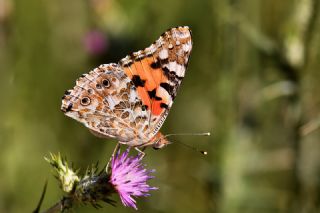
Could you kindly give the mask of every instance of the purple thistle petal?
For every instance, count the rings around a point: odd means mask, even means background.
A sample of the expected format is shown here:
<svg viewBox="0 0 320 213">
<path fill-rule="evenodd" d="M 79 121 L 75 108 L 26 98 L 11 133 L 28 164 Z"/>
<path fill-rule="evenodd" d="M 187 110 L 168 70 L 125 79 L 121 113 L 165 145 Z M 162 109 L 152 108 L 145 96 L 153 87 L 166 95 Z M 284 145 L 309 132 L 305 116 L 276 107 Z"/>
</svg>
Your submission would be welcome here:
<svg viewBox="0 0 320 213">
<path fill-rule="evenodd" d="M 147 170 L 142 163 L 139 155 L 135 157 L 130 157 L 129 154 L 130 149 L 128 149 L 120 155 L 120 149 L 112 159 L 111 164 L 111 172 L 110 183 L 114 186 L 115 190 L 119 193 L 121 200 L 124 206 L 132 207 L 137 210 L 136 202 L 133 197 L 137 197 L 141 196 L 145 197 L 150 195 L 148 192 L 151 190 L 155 190 L 159 188 L 155 187 L 152 187 L 147 184 L 147 180 L 154 178 L 154 176 L 149 175 L 156 170 Z"/>
</svg>

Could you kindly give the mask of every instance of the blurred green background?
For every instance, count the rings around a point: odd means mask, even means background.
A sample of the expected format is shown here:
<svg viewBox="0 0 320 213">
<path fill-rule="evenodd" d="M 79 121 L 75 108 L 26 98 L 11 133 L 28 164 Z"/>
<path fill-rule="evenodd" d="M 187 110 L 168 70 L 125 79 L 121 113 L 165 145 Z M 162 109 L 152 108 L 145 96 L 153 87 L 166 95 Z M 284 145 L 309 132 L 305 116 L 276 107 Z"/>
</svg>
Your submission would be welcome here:
<svg viewBox="0 0 320 213">
<path fill-rule="evenodd" d="M 198 132 L 211 131 L 212 137 L 199 137 L 181 136 L 170 139 L 209 151 L 208 155 L 204 156 L 176 143 L 158 151 L 147 149 L 145 161 L 149 168 L 156 168 L 156 178 L 149 183 L 161 189 L 153 192 L 151 197 L 138 200 L 139 212 L 217 212 L 222 213 L 245 212 L 320 212 L 320 94 L 320 16 L 320 4 L 318 0 L 167 0 L 158 1 L 138 0 L 82 0 L 56 1 L 32 0 L 0 0 L 0 89 L 1 93 L 0 106 L 0 212 L 30 212 L 36 207 L 44 182 L 48 178 L 49 184 L 43 206 L 43 210 L 60 199 L 62 194 L 48 164 L 42 158 L 52 152 L 61 152 L 78 167 L 84 168 L 97 161 L 106 162 L 112 152 L 115 142 L 96 138 L 81 124 L 67 117 L 60 111 L 61 97 L 66 89 L 72 88 L 78 76 L 103 63 L 116 62 L 130 52 L 145 48 L 161 35 L 166 29 L 180 25 L 188 25 L 192 29 L 194 45 L 187 73 L 170 114 L 162 129 L 163 133 Z M 98 211 L 89 206 L 75 208 L 75 212 L 136 212 L 131 209 L 123 207 L 115 195 L 118 204 L 116 208 L 106 205 Z"/>
</svg>

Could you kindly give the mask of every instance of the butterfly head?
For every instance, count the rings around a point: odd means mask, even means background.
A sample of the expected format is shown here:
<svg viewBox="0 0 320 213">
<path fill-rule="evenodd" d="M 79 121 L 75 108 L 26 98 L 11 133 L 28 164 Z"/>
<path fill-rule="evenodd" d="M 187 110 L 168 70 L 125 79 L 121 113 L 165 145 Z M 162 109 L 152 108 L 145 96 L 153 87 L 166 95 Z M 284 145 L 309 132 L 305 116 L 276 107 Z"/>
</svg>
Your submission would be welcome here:
<svg viewBox="0 0 320 213">
<path fill-rule="evenodd" d="M 152 147 L 157 150 L 158 149 L 164 148 L 166 146 L 170 144 L 172 143 L 164 136 L 164 135 L 159 132 L 155 135 L 155 136 L 152 141 Z"/>
</svg>

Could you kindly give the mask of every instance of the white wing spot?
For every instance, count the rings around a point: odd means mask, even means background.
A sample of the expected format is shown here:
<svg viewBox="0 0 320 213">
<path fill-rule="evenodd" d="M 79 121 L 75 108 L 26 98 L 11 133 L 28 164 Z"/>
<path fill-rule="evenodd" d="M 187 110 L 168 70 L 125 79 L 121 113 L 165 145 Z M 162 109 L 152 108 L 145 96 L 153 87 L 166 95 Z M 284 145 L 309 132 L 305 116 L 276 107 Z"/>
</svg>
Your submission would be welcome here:
<svg viewBox="0 0 320 213">
<path fill-rule="evenodd" d="M 169 62 L 169 64 L 165 65 L 170 71 L 174 71 L 176 74 L 177 75 L 180 77 L 184 77 L 185 73 L 185 68 L 184 66 L 179 64 L 174 61 L 173 62 Z"/>
<path fill-rule="evenodd" d="M 176 72 L 177 76 L 182 77 L 186 76 L 185 75 L 185 67 L 183 65 L 179 65 L 178 63 Z"/>
<path fill-rule="evenodd" d="M 110 95 L 106 97 L 105 96 L 105 100 L 108 102 L 109 106 L 110 109 L 113 110 L 116 104 Z"/>
<path fill-rule="evenodd" d="M 187 44 L 185 44 L 182 46 L 184 51 L 187 52 L 189 52 L 191 49 L 191 45 Z"/>
<path fill-rule="evenodd" d="M 156 52 L 157 48 L 154 44 L 150 45 L 149 47 L 145 48 L 145 52 L 147 55 L 152 54 L 155 52 Z"/>
<path fill-rule="evenodd" d="M 162 49 L 159 53 L 160 60 L 161 59 L 167 59 L 168 57 L 168 50 L 166 49 Z"/>
<path fill-rule="evenodd" d="M 126 56 L 126 57 L 120 60 L 120 61 L 123 65 L 127 65 L 128 64 L 132 61 L 129 56 Z"/>
<path fill-rule="evenodd" d="M 134 51 L 133 56 L 138 59 L 140 59 L 144 57 L 143 51 L 139 50 L 141 51 L 135 52 Z"/>
</svg>

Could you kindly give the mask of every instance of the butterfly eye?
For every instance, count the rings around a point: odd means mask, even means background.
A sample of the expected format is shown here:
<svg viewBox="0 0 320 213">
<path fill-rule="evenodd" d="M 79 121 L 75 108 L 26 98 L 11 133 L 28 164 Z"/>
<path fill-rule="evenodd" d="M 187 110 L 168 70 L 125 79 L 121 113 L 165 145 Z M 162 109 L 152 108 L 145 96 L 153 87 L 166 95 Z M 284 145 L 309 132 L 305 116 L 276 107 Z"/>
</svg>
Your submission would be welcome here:
<svg viewBox="0 0 320 213">
<path fill-rule="evenodd" d="M 89 105 L 91 101 L 90 98 L 86 97 L 85 97 L 81 99 L 81 105 L 85 106 Z"/>
<path fill-rule="evenodd" d="M 161 144 L 161 139 L 158 139 L 153 145 L 153 149 L 156 150 L 160 149 L 165 145 Z"/>
<path fill-rule="evenodd" d="M 108 79 L 104 79 L 102 82 L 103 86 L 108 88 L 109 86 L 110 88 L 110 81 Z"/>
</svg>

